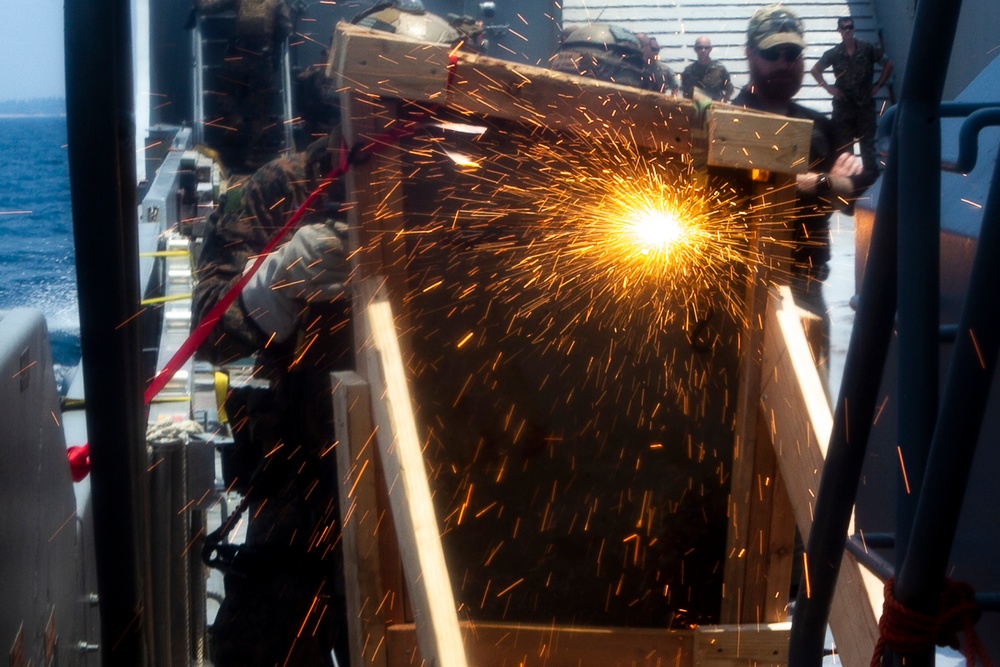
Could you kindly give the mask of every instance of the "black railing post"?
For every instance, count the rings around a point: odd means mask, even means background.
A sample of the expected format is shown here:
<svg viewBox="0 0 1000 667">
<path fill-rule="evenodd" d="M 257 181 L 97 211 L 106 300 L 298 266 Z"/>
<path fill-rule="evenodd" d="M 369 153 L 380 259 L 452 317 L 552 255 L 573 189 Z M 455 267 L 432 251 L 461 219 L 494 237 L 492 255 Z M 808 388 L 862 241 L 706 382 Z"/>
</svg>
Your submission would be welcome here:
<svg viewBox="0 0 1000 667">
<path fill-rule="evenodd" d="M 941 168 L 941 101 L 961 6 L 960 0 L 922 0 L 918 5 L 911 42 L 912 47 L 904 77 L 896 128 L 900 150 L 900 188 L 897 193 L 900 224 L 898 239 L 899 255 L 899 301 L 897 317 L 899 365 L 896 385 L 898 394 L 897 437 L 901 466 L 897 481 L 896 531 L 896 571 L 905 567 L 918 494 L 922 487 L 938 412 L 940 226 Z M 932 647 L 918 655 L 907 656 L 906 663 L 909 667 L 931 666 L 935 661 Z M 897 600 L 911 609 L 925 595 L 905 592 Z M 895 655 L 894 664 L 901 664 L 901 658 Z"/>
<path fill-rule="evenodd" d="M 67 127 L 81 328 L 81 344 L 85 384 L 100 615 L 102 660 L 105 666 L 138 667 L 147 664 L 144 589 L 145 438 L 140 370 L 138 258 L 130 3 L 126 0 L 76 0 L 65 3 Z"/>
<path fill-rule="evenodd" d="M 908 62 L 891 137 L 891 147 L 876 216 L 873 238 L 847 359 L 806 555 L 810 573 L 810 598 L 796 600 L 789 657 L 791 667 L 821 665 L 825 631 L 869 435 L 879 381 L 891 335 L 893 314 L 898 314 L 900 370 L 897 381 L 900 417 L 897 429 L 907 480 L 901 481 L 897 513 L 897 569 L 908 542 L 915 504 L 909 490 L 920 488 L 936 420 L 937 396 L 940 206 L 940 107 L 961 1 L 923 0 L 918 5 Z"/>
<path fill-rule="evenodd" d="M 834 416 L 834 421 L 813 518 L 813 525 L 806 549 L 810 595 L 796 600 L 790 640 L 789 666 L 818 666 L 822 665 L 827 623 L 868 442 L 884 365 L 892 332 L 896 307 L 896 260 L 898 164 L 896 139 L 894 132 L 881 189 L 869 253 Z"/>
<path fill-rule="evenodd" d="M 974 455 L 994 378 L 1000 346 L 1000 310 L 996 306 L 996 287 L 1000 282 L 1000 263 L 996 259 L 1000 253 L 1000 157 L 998 157 L 983 214 L 983 218 L 969 284 L 947 377 L 944 393 L 928 459 L 927 472 L 920 490 L 909 545 L 901 565 L 897 564 L 895 598 L 906 607 L 928 615 L 938 614 L 940 597 Z M 935 657 L 931 654 L 919 656 L 917 664 L 933 665 Z M 914 658 L 908 655 L 906 665 L 914 664 Z"/>
</svg>

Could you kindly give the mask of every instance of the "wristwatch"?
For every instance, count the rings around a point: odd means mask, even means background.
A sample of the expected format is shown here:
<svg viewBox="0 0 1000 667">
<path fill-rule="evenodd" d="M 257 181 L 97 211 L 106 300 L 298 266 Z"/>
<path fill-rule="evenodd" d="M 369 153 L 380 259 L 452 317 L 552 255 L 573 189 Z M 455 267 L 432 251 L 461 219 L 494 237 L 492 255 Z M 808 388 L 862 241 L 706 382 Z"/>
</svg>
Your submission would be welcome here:
<svg viewBox="0 0 1000 667">
<path fill-rule="evenodd" d="M 815 184 L 815 193 L 818 195 L 828 195 L 833 190 L 833 185 L 827 173 L 823 172 L 818 174 Z"/>
</svg>

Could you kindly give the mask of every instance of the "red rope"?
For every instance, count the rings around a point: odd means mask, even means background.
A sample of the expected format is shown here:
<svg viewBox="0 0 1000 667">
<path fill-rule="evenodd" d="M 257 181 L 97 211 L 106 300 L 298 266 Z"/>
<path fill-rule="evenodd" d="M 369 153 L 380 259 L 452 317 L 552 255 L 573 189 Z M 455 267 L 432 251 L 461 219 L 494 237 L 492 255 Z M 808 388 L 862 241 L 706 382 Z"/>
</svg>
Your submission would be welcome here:
<svg viewBox="0 0 1000 667">
<path fill-rule="evenodd" d="M 974 627 L 981 615 L 981 609 L 975 601 L 973 589 L 969 584 L 945 579 L 938 615 L 932 616 L 908 609 L 894 598 L 894 577 L 885 583 L 883 611 L 879 624 L 880 636 L 875 648 L 870 667 L 880 667 L 885 649 L 902 656 L 912 655 L 939 646 L 947 646 L 956 650 L 960 649 L 959 633 L 965 638 L 964 654 L 968 667 L 974 667 L 978 661 L 985 667 L 992 667 L 992 663 Z"/>
<path fill-rule="evenodd" d="M 298 223 L 332 181 L 342 176 L 365 155 L 369 156 L 374 153 L 396 143 L 399 139 L 414 133 L 417 126 L 431 116 L 432 111 L 428 108 L 419 117 L 377 136 L 356 151 L 348 152 L 344 144 L 341 149 L 339 163 L 307 198 L 288 221 L 275 235 L 257 257 L 252 265 L 198 324 L 194 330 L 163 368 L 153 379 L 144 395 L 144 405 L 148 405 L 204 341 L 225 312 L 239 296 L 245 286 L 277 245 Z M 456 73 L 457 55 L 454 49 L 449 55 L 446 95 L 452 88 Z"/>
<path fill-rule="evenodd" d="M 144 394 L 144 405 L 148 406 L 155 397 L 201 345 L 229 307 L 234 303 L 246 285 L 270 254 L 290 230 L 294 228 L 333 179 L 337 178 L 346 173 L 345 162 L 342 157 L 341 162 L 307 198 L 291 217 L 269 242 L 256 258 L 251 266 L 214 306 L 206 316 L 202 319 L 160 372 L 156 374 Z"/>
<path fill-rule="evenodd" d="M 198 324 L 162 369 L 155 375 L 144 394 L 144 405 L 148 406 L 157 395 L 203 343 L 227 310 L 239 296 L 245 286 L 279 243 L 302 219 L 330 183 L 347 173 L 353 165 L 415 132 L 416 127 L 432 115 L 431 109 L 427 109 L 419 116 L 406 123 L 391 129 L 363 144 L 356 145 L 355 150 L 348 151 L 346 144 L 341 147 L 339 164 L 330 171 L 255 259 L 253 263 Z M 68 448 L 68 456 L 73 480 L 78 482 L 85 478 L 90 469 L 89 444 Z M 455 79 L 458 59 L 457 51 L 453 50 L 449 55 L 445 96 L 452 90 Z"/>
</svg>

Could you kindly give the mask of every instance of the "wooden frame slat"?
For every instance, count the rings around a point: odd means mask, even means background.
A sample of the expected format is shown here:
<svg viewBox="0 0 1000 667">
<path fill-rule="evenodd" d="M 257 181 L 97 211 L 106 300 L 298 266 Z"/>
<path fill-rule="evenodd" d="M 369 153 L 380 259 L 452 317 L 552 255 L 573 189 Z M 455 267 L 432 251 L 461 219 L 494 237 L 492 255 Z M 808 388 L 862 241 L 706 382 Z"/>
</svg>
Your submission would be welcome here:
<svg viewBox="0 0 1000 667">
<path fill-rule="evenodd" d="M 785 225 L 767 225 L 765 220 L 759 219 L 755 228 L 752 251 L 760 258 L 756 270 L 750 272 L 746 294 L 746 326 L 740 337 L 741 355 L 728 520 L 727 557 L 720 617 L 722 622 L 734 624 L 785 621 L 787 612 L 782 603 L 788 599 L 788 591 L 774 596 L 765 592 L 789 583 L 777 581 L 777 562 L 770 553 L 791 551 L 794 539 L 794 520 L 784 511 L 776 515 L 772 513 L 776 486 L 765 483 L 777 477 L 775 457 L 759 445 L 769 450 L 768 440 L 759 441 L 759 402 L 763 359 L 765 316 L 769 289 L 773 281 L 789 274 L 791 255 L 791 230 Z M 769 175 L 770 182 L 757 182 L 752 204 L 760 219 L 765 211 L 775 220 L 786 220 L 791 207 L 794 182 L 789 175 Z M 765 554 L 759 545 L 766 534 L 770 551 Z M 778 500 L 778 509 L 788 507 Z"/>
<path fill-rule="evenodd" d="M 380 667 L 386 665 L 385 632 L 388 617 L 385 611 L 393 602 L 384 600 L 386 587 L 382 580 L 379 553 L 379 534 L 382 524 L 377 498 L 379 482 L 375 459 L 375 428 L 372 420 L 370 391 L 367 382 L 356 372 L 333 373 L 333 396 L 335 425 L 338 441 L 336 448 L 337 466 L 340 476 L 339 487 L 347 607 L 354 612 L 347 617 L 354 663 Z"/>
<path fill-rule="evenodd" d="M 391 293 L 401 293 L 397 249 L 390 243 L 403 224 L 402 196 L 397 187 L 400 177 L 400 146 L 387 145 L 351 168 L 346 175 L 348 198 L 349 246 L 351 250 L 352 279 L 357 281 L 376 274 L 387 277 Z M 399 550 L 380 458 L 376 451 L 373 463 L 380 483 L 376 485 L 376 508 L 379 518 L 379 568 L 383 590 L 369 592 L 370 596 L 382 595 L 381 612 L 389 623 L 406 621 L 407 599 Z M 349 146 L 381 135 L 394 122 L 395 114 L 383 99 L 345 91 L 341 98 L 343 135 Z M 364 326 L 355 326 L 355 348 L 360 351 L 366 344 Z M 357 321 L 363 321 L 363 303 L 355 297 L 354 305 Z M 358 372 L 367 380 L 367 369 L 359 363 Z"/>
<path fill-rule="evenodd" d="M 651 628 L 573 627 L 524 623 L 481 623 L 463 622 L 461 626 L 470 661 L 478 667 L 569 665 L 576 667 L 729 667 L 786 665 L 790 623 L 706 626 L 685 630 L 664 630 Z M 387 643 L 390 667 L 415 666 L 416 632 L 412 623 L 389 627 Z"/>
<path fill-rule="evenodd" d="M 380 458 L 384 472 L 408 591 L 413 600 L 413 611 L 421 654 L 425 664 L 453 667 L 463 667 L 467 662 L 459 628 L 452 589 L 439 537 L 439 530 L 424 466 L 420 440 L 418 436 L 392 312 L 382 281 L 374 277 L 358 281 L 356 285 L 362 307 L 365 342 L 359 363 L 364 366 L 373 397 L 373 414 Z"/>
<path fill-rule="evenodd" d="M 376 32 L 341 22 L 336 28 L 329 73 L 339 90 L 352 90 L 362 94 L 426 103 L 549 129 L 627 137 L 632 143 L 664 152 L 688 155 L 711 166 L 795 173 L 806 172 L 812 121 L 786 118 L 722 105 L 712 105 L 706 111 L 689 100 L 451 49 L 445 45 L 426 44 L 388 33 Z M 701 139 L 707 128 L 707 140 Z"/>
<path fill-rule="evenodd" d="M 817 494 L 832 426 L 832 416 L 789 287 L 778 287 L 773 290 L 768 305 L 765 332 L 763 368 L 761 391 L 761 408 L 772 427 L 772 440 L 800 532 L 806 541 L 811 530 L 813 504 Z M 882 583 L 870 572 L 862 567 L 850 553 L 846 552 L 842 560 L 829 621 L 843 664 L 848 667 L 862 667 L 869 664 L 878 635 L 878 620 L 882 606 Z"/>
<path fill-rule="evenodd" d="M 695 635 L 695 666 L 700 667 L 767 667 L 787 664 L 790 622 L 768 624 L 700 626 L 693 631 Z"/>
<path fill-rule="evenodd" d="M 730 106 L 713 106 L 707 118 L 709 135 L 708 164 L 755 170 L 800 173 L 808 172 L 808 152 L 812 136 L 811 123 L 801 123 L 792 119 Z"/>
</svg>

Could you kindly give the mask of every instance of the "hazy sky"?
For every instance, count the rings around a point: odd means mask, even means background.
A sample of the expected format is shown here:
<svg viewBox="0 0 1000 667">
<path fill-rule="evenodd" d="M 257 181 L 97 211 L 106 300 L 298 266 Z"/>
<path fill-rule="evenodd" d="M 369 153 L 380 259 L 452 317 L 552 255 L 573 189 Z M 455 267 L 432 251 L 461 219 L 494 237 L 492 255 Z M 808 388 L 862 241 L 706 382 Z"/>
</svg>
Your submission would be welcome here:
<svg viewBox="0 0 1000 667">
<path fill-rule="evenodd" d="M 63 0 L 0 0 L 0 100 L 64 96 Z"/>
</svg>

